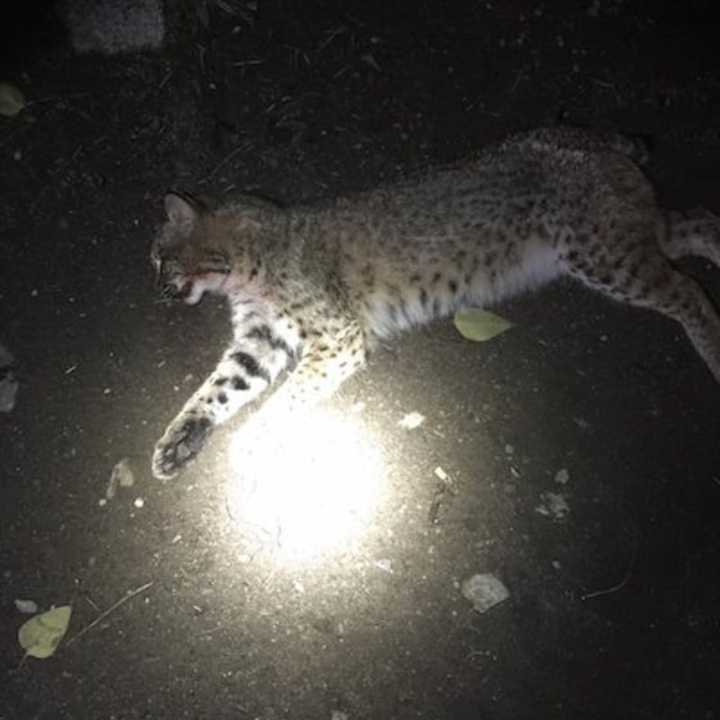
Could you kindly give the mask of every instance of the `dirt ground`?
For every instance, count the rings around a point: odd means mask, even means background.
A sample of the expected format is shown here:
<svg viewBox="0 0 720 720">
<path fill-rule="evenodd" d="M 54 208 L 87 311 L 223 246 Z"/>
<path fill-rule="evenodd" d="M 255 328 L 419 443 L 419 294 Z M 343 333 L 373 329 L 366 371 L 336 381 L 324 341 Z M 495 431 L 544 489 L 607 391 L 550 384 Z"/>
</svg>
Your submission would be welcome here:
<svg viewBox="0 0 720 720">
<path fill-rule="evenodd" d="M 310 557 L 293 556 L 301 541 L 280 524 L 253 528 L 227 500 L 236 466 L 227 460 L 240 420 L 215 436 L 206 452 L 176 482 L 160 484 L 148 472 L 152 444 L 219 355 L 229 330 L 224 310 L 212 300 L 192 309 L 159 303 L 148 262 L 149 247 L 168 188 L 220 194 L 251 188 L 287 202 L 334 196 L 460 158 L 515 130 L 559 122 L 619 129 L 648 136 L 656 148 L 648 170 L 667 206 L 720 208 L 720 79 L 716 27 L 705 16 L 711 3 L 587 2 L 260 2 L 201 3 L 180 17 L 183 30 L 166 52 L 125 57 L 73 56 L 51 11 L 29 13 L 3 52 L 2 78 L 23 90 L 29 105 L 16 117 L 0 119 L 0 342 L 15 356 L 19 389 L 13 411 L 0 414 L 0 719 L 255 718 L 265 720 L 478 720 L 719 718 L 720 464 L 717 424 L 720 391 L 678 328 L 660 316 L 615 305 L 566 283 L 496 308 L 515 328 L 483 344 L 463 340 L 449 321 L 404 338 L 377 355 L 331 404 L 336 413 L 365 425 L 370 440 L 358 459 L 344 449 L 329 470 L 335 481 L 381 487 L 365 516 L 343 515 L 343 526 L 356 521 L 363 532 Z M 17 600 L 31 600 L 42 610 L 69 603 L 74 609 L 66 640 L 50 659 L 24 658 L 16 633 L 25 619 Z M 476 612 L 463 593 L 463 581 L 486 572 L 501 580 L 510 597 L 484 613 Z M 318 465 L 302 465 L 305 445 L 288 450 L 279 441 L 310 514 L 331 490 L 312 496 Z M 705 262 L 684 264 L 719 299 L 720 276 Z M 107 495 L 112 468 L 124 458 L 135 483 Z M 303 443 L 320 458 L 336 444 L 318 425 Z M 331 509 L 311 523 L 330 538 Z M 374 452 L 385 458 L 382 472 L 363 465 Z M 401 423 L 412 412 L 425 418 L 414 430 Z"/>
</svg>

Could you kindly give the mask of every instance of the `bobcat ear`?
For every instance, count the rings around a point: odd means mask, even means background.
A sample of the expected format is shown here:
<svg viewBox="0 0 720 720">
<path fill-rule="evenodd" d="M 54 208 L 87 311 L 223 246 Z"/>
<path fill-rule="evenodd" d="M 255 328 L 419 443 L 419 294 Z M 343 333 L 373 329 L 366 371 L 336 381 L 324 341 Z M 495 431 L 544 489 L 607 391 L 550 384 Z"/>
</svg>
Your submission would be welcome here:
<svg viewBox="0 0 720 720">
<path fill-rule="evenodd" d="M 175 193 L 167 193 L 164 199 L 165 210 L 168 218 L 171 224 L 182 227 L 183 226 L 193 225 L 198 215 L 198 213 L 194 206 L 186 199 Z"/>
</svg>

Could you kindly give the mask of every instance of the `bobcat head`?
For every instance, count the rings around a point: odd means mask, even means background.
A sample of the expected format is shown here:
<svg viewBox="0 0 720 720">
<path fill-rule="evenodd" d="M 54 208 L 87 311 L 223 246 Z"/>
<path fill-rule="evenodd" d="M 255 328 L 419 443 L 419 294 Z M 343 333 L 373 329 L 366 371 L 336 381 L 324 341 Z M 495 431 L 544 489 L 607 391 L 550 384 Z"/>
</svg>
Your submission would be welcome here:
<svg viewBox="0 0 720 720">
<path fill-rule="evenodd" d="M 262 196 L 239 193 L 225 197 L 220 205 L 209 199 L 197 199 L 169 192 L 165 197 L 166 220 L 154 240 L 151 249 L 151 262 L 155 270 L 157 283 L 165 299 L 182 301 L 188 304 L 197 304 L 207 291 L 236 299 L 251 299 L 270 292 L 272 283 L 268 278 L 272 266 L 277 271 L 287 270 L 287 262 L 300 250 L 291 253 L 288 248 L 288 215 L 283 207 Z"/>
<path fill-rule="evenodd" d="M 198 201 L 169 192 L 165 198 L 166 221 L 153 242 L 151 250 L 151 260 L 163 298 L 173 300 L 181 300 L 189 304 L 196 304 L 206 292 L 219 292 L 230 273 L 231 266 L 228 254 L 221 244 L 214 242 L 208 224 L 208 210 Z"/>
</svg>

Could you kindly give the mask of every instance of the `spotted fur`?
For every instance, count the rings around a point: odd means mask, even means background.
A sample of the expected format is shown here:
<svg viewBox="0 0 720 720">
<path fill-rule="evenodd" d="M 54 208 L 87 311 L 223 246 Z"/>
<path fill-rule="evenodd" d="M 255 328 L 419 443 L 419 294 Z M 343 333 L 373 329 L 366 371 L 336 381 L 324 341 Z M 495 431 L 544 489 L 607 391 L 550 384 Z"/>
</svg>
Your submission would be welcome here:
<svg viewBox="0 0 720 720">
<path fill-rule="evenodd" d="M 327 203 L 283 209 L 258 198 L 243 197 L 212 210 L 191 199 L 170 193 L 164 201 L 168 219 L 154 242 L 151 258 L 166 296 L 194 305 L 207 291 L 226 296 L 232 313 L 233 339 L 214 371 L 186 404 L 155 447 L 152 472 L 160 478 L 172 477 L 200 450 L 211 431 L 265 391 L 286 370 L 290 372 L 278 397 L 287 404 L 312 402 L 331 393 L 364 363 L 367 351 L 380 339 L 446 315 L 464 305 L 486 306 L 564 275 L 619 301 L 656 310 L 679 322 L 715 377 L 720 381 L 720 319 L 702 289 L 672 263 L 685 254 L 703 255 L 720 265 L 720 219 L 704 210 L 688 214 L 666 212 L 658 206 L 652 186 L 639 167 L 637 145 L 619 136 L 603 136 L 572 129 L 543 129 L 516 136 L 465 163 L 399 185 Z"/>
</svg>

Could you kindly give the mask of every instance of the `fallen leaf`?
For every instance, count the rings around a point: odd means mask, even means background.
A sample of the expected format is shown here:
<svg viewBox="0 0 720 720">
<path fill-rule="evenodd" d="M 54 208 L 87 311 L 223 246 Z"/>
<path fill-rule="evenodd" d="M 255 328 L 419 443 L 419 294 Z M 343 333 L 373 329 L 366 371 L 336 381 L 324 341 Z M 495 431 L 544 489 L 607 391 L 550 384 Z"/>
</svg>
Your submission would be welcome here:
<svg viewBox="0 0 720 720">
<path fill-rule="evenodd" d="M 511 322 L 489 311 L 477 308 L 468 308 L 455 312 L 454 322 L 457 329 L 464 337 L 472 341 L 483 342 L 489 340 L 513 327 Z"/>
<path fill-rule="evenodd" d="M 21 91 L 15 86 L 9 83 L 0 83 L 0 114 L 8 117 L 12 117 L 18 114 L 25 106 L 25 99 Z"/>
<path fill-rule="evenodd" d="M 18 639 L 21 646 L 25 651 L 27 655 L 38 658 L 46 658 L 52 656 L 64 636 L 68 628 L 72 610 L 72 606 L 61 606 L 30 618 L 18 629 Z"/>
</svg>

